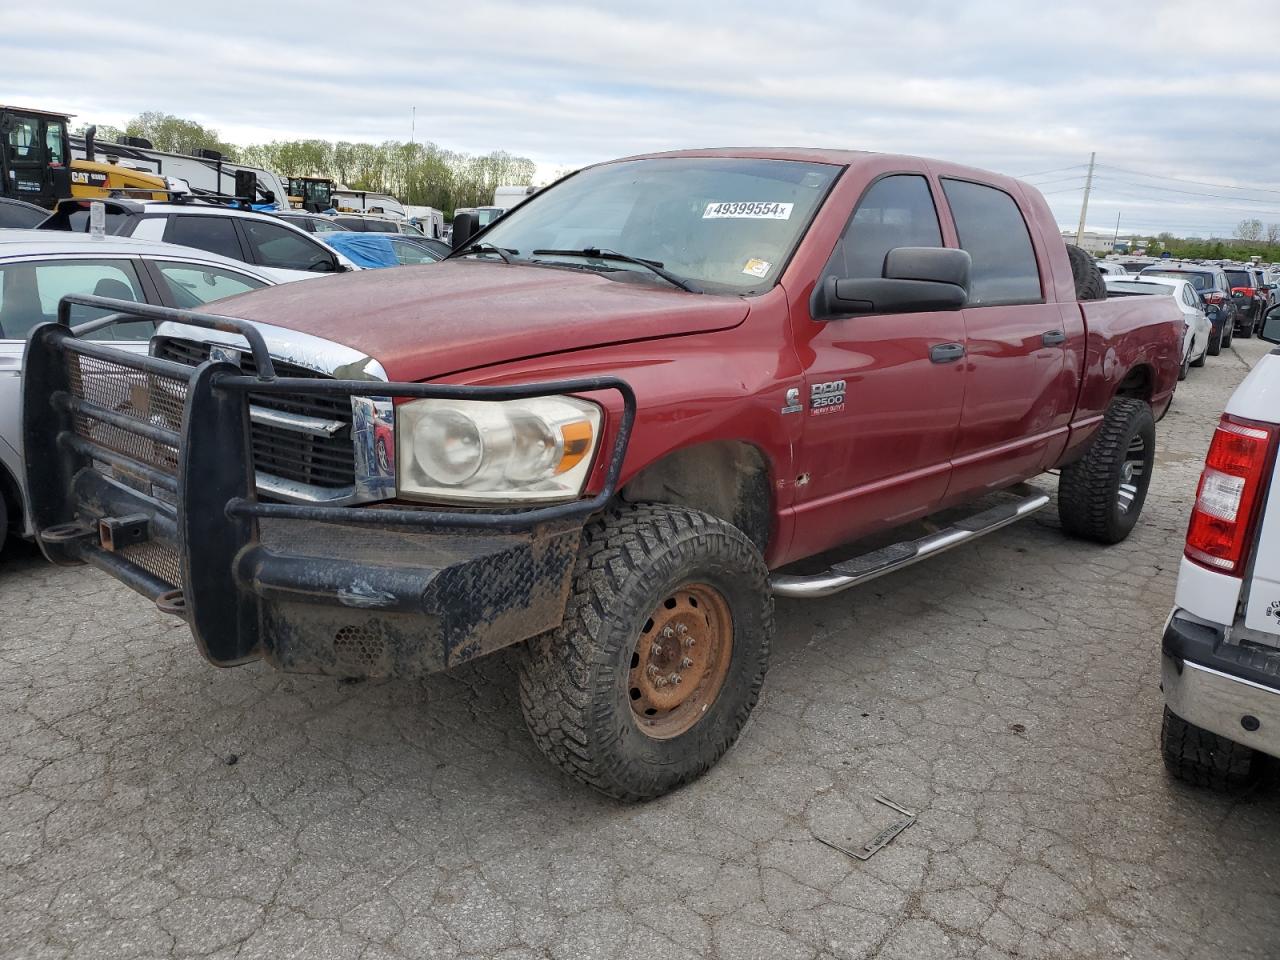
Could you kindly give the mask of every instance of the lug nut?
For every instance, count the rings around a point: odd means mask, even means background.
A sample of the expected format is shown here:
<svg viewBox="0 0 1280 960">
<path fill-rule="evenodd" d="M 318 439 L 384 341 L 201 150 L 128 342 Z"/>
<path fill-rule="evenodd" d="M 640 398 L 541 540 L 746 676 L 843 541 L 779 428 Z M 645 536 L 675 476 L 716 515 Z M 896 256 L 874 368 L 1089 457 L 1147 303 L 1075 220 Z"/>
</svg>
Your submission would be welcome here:
<svg viewBox="0 0 1280 960">
<path fill-rule="evenodd" d="M 668 682 L 666 678 L 661 676 L 657 676 L 653 682 L 656 687 L 664 687 Z"/>
<path fill-rule="evenodd" d="M 660 658 L 663 654 L 663 649 L 660 644 L 654 643 L 651 647 L 650 656 L 655 659 Z"/>
<path fill-rule="evenodd" d="M 669 625 L 663 629 L 661 636 L 665 639 L 670 639 L 674 634 L 672 629 Z"/>
<path fill-rule="evenodd" d="M 695 644 L 695 638 L 691 636 L 686 636 L 683 641 L 683 646 L 688 649 L 694 648 Z"/>
<path fill-rule="evenodd" d="M 651 664 L 647 668 L 647 674 L 651 677 L 657 677 L 658 673 L 658 669 L 655 665 Z"/>
<path fill-rule="evenodd" d="M 674 685 L 679 685 L 682 681 L 682 676 L 678 673 L 672 673 L 668 679 L 670 683 Z"/>
<path fill-rule="evenodd" d="M 681 660 L 681 669 L 687 669 L 693 666 L 693 662 L 690 658 L 686 657 Z"/>
<path fill-rule="evenodd" d="M 687 633 L 689 628 L 684 624 L 679 624 L 676 629 L 679 634 L 683 635 Z"/>
</svg>

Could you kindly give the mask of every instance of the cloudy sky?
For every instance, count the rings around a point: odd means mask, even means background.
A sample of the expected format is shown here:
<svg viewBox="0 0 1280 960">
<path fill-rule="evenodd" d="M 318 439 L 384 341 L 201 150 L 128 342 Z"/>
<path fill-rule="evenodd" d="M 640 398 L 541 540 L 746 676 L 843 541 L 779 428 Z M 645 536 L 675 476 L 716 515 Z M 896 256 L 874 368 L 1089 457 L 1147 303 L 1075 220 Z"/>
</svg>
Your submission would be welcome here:
<svg viewBox="0 0 1280 960">
<path fill-rule="evenodd" d="M 409 139 L 412 108 L 416 108 L 416 138 L 470 153 L 502 149 L 535 159 L 542 174 L 635 152 L 692 146 L 793 144 L 847 147 L 941 157 L 1023 176 L 1041 185 L 1063 225 L 1076 226 L 1089 152 L 1099 154 L 1089 228 L 1152 231 L 1228 236 L 1242 217 L 1280 223 L 1280 9 L 1263 16 L 1274 0 L 1237 6 L 1224 17 L 1202 2 L 1164 0 L 1146 5 L 1086 0 L 915 0 L 911 3 L 845 2 L 591 2 L 368 0 L 360 5 L 229 0 L 200 4 L 131 0 L 126 7 L 62 0 L 55 4 L 0 4 L 0 90 L 10 102 L 73 111 L 78 121 L 120 125 L 144 109 L 196 119 L 236 143 L 308 137 L 357 140 Z"/>
</svg>

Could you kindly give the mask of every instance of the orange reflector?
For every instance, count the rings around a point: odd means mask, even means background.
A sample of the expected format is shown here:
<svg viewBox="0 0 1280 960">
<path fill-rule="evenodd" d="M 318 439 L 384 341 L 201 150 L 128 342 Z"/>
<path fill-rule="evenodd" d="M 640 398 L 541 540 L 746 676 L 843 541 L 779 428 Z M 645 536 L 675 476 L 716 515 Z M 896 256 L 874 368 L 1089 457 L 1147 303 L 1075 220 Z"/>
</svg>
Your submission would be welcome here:
<svg viewBox="0 0 1280 960">
<path fill-rule="evenodd" d="M 564 473 L 579 464 L 591 449 L 592 433 L 592 425 L 587 421 L 578 421 L 561 426 L 563 442 L 563 455 L 555 470 L 556 475 Z"/>
</svg>

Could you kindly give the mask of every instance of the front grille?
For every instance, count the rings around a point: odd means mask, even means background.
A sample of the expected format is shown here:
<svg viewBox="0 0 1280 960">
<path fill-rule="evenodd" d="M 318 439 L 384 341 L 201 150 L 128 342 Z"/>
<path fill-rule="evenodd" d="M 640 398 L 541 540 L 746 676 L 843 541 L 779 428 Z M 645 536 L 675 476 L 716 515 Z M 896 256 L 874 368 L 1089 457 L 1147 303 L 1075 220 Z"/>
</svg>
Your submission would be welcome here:
<svg viewBox="0 0 1280 960">
<path fill-rule="evenodd" d="M 342 422 L 345 426 L 331 436 L 316 436 L 272 425 L 252 423 L 251 434 L 255 469 L 289 481 L 327 489 L 348 487 L 355 483 L 355 451 L 351 433 L 352 416 L 351 401 L 345 396 L 300 396 L 290 397 L 249 393 L 251 405 L 273 410 Z M 211 344 L 165 337 L 155 341 L 153 353 L 158 357 L 196 367 L 209 359 Z M 278 377 L 328 378 L 322 374 L 299 365 L 272 358 Z M 256 374 L 256 365 L 250 352 L 242 351 L 239 364 L 246 374 Z"/>
</svg>

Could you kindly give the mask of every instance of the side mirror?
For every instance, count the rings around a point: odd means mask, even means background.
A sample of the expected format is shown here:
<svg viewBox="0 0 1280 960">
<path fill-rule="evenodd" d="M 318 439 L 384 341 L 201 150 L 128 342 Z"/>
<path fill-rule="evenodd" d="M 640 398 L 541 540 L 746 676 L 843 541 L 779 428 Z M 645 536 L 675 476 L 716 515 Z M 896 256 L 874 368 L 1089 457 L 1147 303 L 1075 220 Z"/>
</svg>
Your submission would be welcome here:
<svg viewBox="0 0 1280 960">
<path fill-rule="evenodd" d="M 1266 312 L 1260 334 L 1260 338 L 1274 344 L 1280 344 L 1280 306 L 1275 306 Z"/>
<path fill-rule="evenodd" d="M 477 219 L 474 214 L 463 213 L 455 216 L 453 222 L 452 246 L 455 251 L 466 247 L 470 240 L 478 231 Z"/>
<path fill-rule="evenodd" d="M 963 308 L 967 304 L 971 258 L 966 251 L 948 248 L 902 247 L 890 250 L 886 256 L 881 278 L 842 278 L 827 276 L 815 290 L 811 305 L 812 315 L 819 319 L 856 314 L 882 314 L 955 310 Z"/>
</svg>

